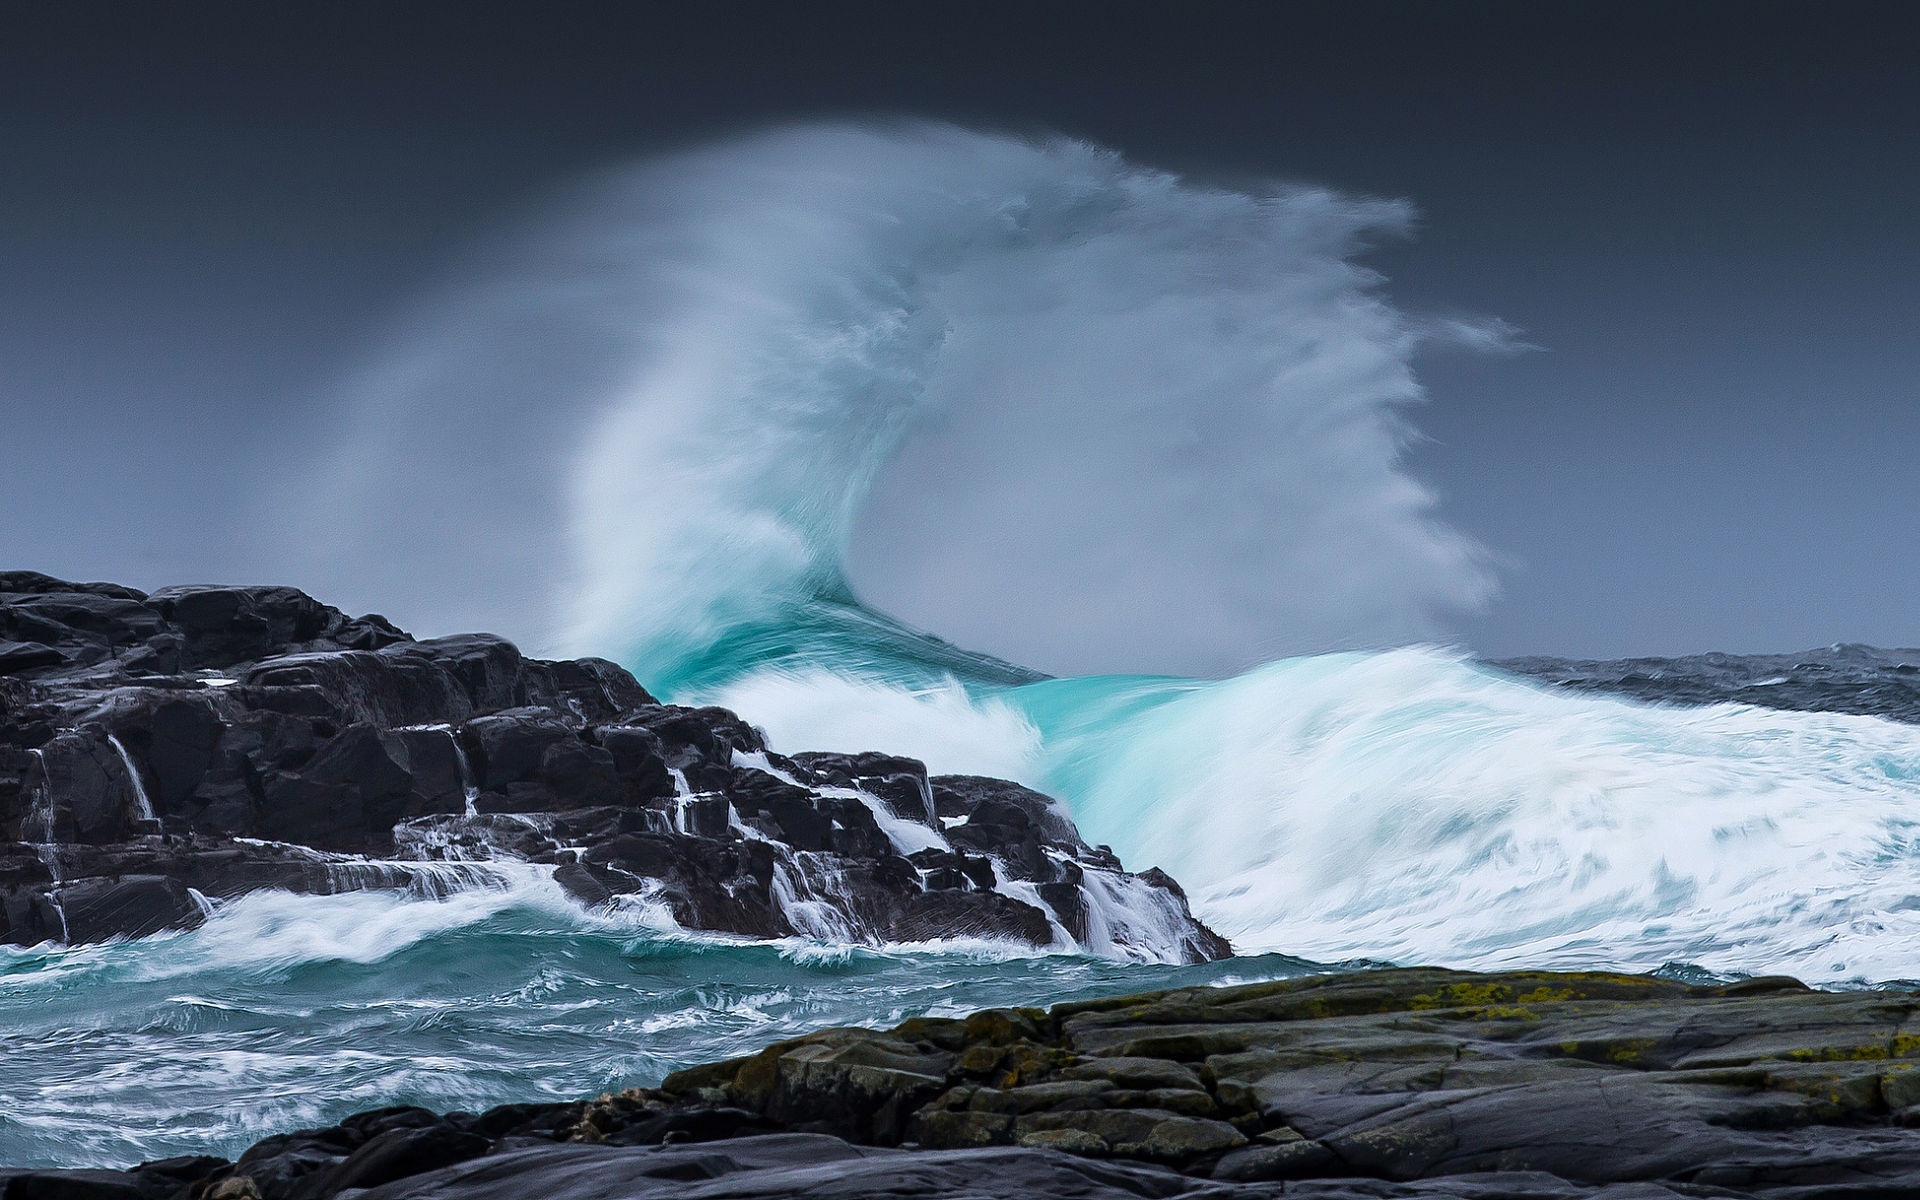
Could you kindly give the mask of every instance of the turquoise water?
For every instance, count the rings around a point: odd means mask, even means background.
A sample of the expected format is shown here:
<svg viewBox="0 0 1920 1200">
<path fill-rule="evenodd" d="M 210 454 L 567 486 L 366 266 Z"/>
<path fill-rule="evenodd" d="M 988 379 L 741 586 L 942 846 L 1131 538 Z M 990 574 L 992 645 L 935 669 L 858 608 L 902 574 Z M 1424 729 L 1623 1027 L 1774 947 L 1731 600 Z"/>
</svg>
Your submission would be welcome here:
<svg viewBox="0 0 1920 1200">
<path fill-rule="evenodd" d="M 332 1122 L 366 1108 L 403 1103 L 472 1111 L 505 1102 L 576 1098 L 657 1081 L 677 1067 L 750 1052 L 784 1036 L 840 1024 L 890 1024 L 917 1014 L 959 1015 L 984 1006 L 1030 1004 L 1191 983 L 1288 977 L 1312 969 L 1300 960 L 1273 955 L 1194 967 L 1139 966 L 1079 957 L 1031 955 L 986 945 L 919 951 L 733 942 L 679 936 L 584 914 L 535 872 L 507 886 L 434 901 L 380 892 L 324 897 L 261 894 L 226 906 L 199 930 L 113 945 L 0 951 L 0 1023 L 8 1032 L 0 1062 L 0 1161 L 10 1165 L 119 1165 L 190 1152 L 233 1155 L 265 1135 Z"/>
</svg>

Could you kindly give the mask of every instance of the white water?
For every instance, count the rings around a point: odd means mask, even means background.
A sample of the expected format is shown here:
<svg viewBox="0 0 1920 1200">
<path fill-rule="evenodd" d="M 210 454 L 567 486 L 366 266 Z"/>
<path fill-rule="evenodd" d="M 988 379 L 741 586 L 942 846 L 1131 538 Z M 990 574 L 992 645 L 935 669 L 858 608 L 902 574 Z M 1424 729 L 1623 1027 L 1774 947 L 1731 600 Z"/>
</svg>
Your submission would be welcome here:
<svg viewBox="0 0 1920 1200">
<path fill-rule="evenodd" d="M 1221 187 L 1155 170 L 1083 142 L 983 135 L 933 123 L 785 128 L 606 173 L 396 331 L 392 345 L 348 382 L 360 415 L 314 475 L 328 536 L 278 540 L 329 557 L 293 567 L 430 630 L 498 629 L 538 648 L 622 655 L 650 685 L 670 690 L 732 630 L 791 618 L 794 602 L 853 583 L 879 606 L 965 645 L 984 646 L 1042 669 L 1219 669 L 1330 641 L 1378 643 L 1434 634 L 1447 614 L 1480 607 L 1493 587 L 1484 552 L 1433 516 L 1433 497 L 1401 467 L 1406 409 L 1423 399 L 1410 365 L 1423 346 L 1501 344 L 1499 325 L 1415 319 L 1388 305 L 1358 254 L 1410 226 L 1408 205 L 1303 186 Z M 392 522 L 386 514 L 425 491 L 468 524 Z M 507 479 L 471 466 L 505 457 L 529 466 Z"/>
<path fill-rule="evenodd" d="M 1920 728 L 1868 717 L 1719 706 L 1684 709 L 1547 689 L 1438 650 L 1288 659 L 1223 682 L 1134 678 L 1059 680 L 997 694 L 975 721 L 997 728 L 1010 702 L 1024 707 L 1038 747 L 1011 775 L 1069 800 L 1085 837 L 1110 843 L 1132 868 L 1160 865 L 1185 884 L 1197 912 L 1244 950 L 1279 950 L 1325 960 L 1352 956 L 1469 966 L 1598 965 L 1644 969 L 1682 961 L 1721 971 L 1782 971 L 1825 982 L 1920 977 Z M 817 734 L 801 689 L 790 705 L 754 713 L 778 746 L 798 750 L 839 731 Z M 931 755 L 958 771 L 978 734 L 957 724 L 953 743 Z M 870 683 L 872 710 L 923 703 L 906 690 Z"/>
<path fill-rule="evenodd" d="M 47 898 L 58 917 L 60 926 L 60 940 L 63 944 L 71 939 L 63 898 L 61 894 L 62 874 L 57 841 L 57 815 L 44 753 L 40 748 L 32 748 L 28 750 L 35 763 L 39 778 L 21 825 L 21 837 L 35 846 L 36 854 L 47 868 L 51 884 Z"/>
<path fill-rule="evenodd" d="M 1790 970 L 1818 980 L 1920 976 L 1920 787 L 1914 728 L 1870 719 L 1721 708 L 1682 710 L 1556 693 L 1430 649 L 1284 658 L 1290 650 L 1428 639 L 1492 595 L 1487 555 L 1436 517 L 1431 495 L 1402 468 L 1416 352 L 1437 340 L 1497 347 L 1500 328 L 1422 321 L 1392 308 L 1358 255 L 1409 223 L 1406 206 L 1308 188 L 1205 186 L 1066 139 L 1026 141 L 924 125 L 802 127 L 750 137 L 608 175 L 463 293 L 414 325 L 363 380 L 364 422 L 332 470 L 331 539 L 406 577 L 361 573 L 369 597 L 447 626 L 549 631 L 563 648 L 620 657 L 661 695 L 726 703 L 769 731 L 779 751 L 883 749 L 922 757 L 934 769 L 1012 777 L 1067 799 L 1089 840 L 1111 843 L 1130 867 L 1165 866 L 1236 943 L 1321 957 L 1647 967 L 1678 958 L 1725 970 Z M 426 489 L 484 518 L 467 538 L 387 520 L 394 500 Z M 913 633 L 879 607 L 962 643 L 1050 670 L 1179 670 L 1222 678 L 1080 675 L 1047 682 Z M 548 467 L 507 488 L 468 466 L 507 447 Z M 500 580 L 557 580 L 554 597 L 499 592 Z"/>
<path fill-rule="evenodd" d="M 448 733 L 457 761 L 464 802 L 465 816 L 472 817 L 477 815 L 477 803 L 479 791 L 466 750 L 455 733 L 449 728 Z"/>
<path fill-rule="evenodd" d="M 116 752 L 128 776 L 135 803 L 135 819 L 144 822 L 155 821 L 155 813 L 140 773 L 126 747 L 116 735 L 109 735 L 108 740 Z"/>
</svg>

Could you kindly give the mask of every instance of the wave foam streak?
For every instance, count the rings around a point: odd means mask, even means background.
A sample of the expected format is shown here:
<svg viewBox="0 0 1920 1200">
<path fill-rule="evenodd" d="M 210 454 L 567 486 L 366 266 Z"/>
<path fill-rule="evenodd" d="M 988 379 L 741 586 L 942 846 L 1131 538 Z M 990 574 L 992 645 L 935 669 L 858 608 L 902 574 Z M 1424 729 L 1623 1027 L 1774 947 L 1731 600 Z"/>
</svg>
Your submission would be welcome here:
<svg viewBox="0 0 1920 1200">
<path fill-rule="evenodd" d="M 1121 720 L 1084 696 L 1097 680 L 1035 685 L 1023 697 L 1048 738 L 1046 777 L 1070 797 L 1083 828 L 1142 864 L 1155 859 L 1189 887 L 1197 912 L 1242 947 L 1466 965 L 1610 966 L 1648 969 L 1677 960 L 1725 971 L 1785 971 L 1823 982 L 1920 975 L 1920 728 L 1864 717 L 1719 706 L 1683 709 L 1548 691 L 1438 651 L 1411 650 L 1282 661 L 1227 682 L 1108 681 L 1105 692 L 1134 706 Z M 1052 693 L 1079 688 L 1066 704 Z"/>
</svg>

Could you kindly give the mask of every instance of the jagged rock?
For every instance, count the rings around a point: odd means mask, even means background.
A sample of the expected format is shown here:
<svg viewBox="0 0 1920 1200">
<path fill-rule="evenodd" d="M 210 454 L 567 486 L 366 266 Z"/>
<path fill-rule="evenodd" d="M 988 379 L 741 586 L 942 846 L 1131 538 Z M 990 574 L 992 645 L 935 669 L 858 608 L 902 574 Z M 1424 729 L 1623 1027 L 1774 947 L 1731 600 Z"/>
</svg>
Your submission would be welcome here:
<svg viewBox="0 0 1920 1200">
<path fill-rule="evenodd" d="M 1072 940 L 1142 957 L 1194 961 L 1228 954 L 1227 944 L 1192 918 L 1177 887 L 1160 875 L 1128 875 L 1105 848 L 1088 848 L 1052 800 L 1004 781 L 928 776 L 921 762 L 877 753 L 776 756 L 752 727 L 728 710 L 661 705 L 622 669 L 606 661 L 540 662 L 498 637 L 471 635 L 416 641 L 381 617 L 351 618 L 290 587 L 187 587 L 152 592 L 0 572 L 0 838 L 0 939 L 25 943 L 137 935 L 199 922 L 207 904 L 269 887 L 310 893 L 393 886 L 441 891 L 476 876 L 409 866 L 407 860 L 519 859 L 547 865 L 583 905 L 655 905 L 684 927 L 761 937 L 800 936 L 875 942 L 981 936 L 1043 946 Z M 1090 881 L 1124 902 L 1097 923 Z"/>
</svg>

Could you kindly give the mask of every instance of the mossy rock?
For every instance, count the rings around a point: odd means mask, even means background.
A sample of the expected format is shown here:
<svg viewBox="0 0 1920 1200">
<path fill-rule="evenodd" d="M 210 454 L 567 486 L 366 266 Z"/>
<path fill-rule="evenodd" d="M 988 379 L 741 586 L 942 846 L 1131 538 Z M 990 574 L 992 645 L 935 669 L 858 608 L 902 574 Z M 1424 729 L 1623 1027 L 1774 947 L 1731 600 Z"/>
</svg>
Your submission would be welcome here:
<svg viewBox="0 0 1920 1200">
<path fill-rule="evenodd" d="M 1106 1097 L 1118 1091 L 1111 1082 L 1100 1080 L 1086 1081 L 1058 1081 L 1017 1087 L 1005 1090 L 981 1088 L 970 1097 L 969 1110 L 1017 1115 L 1038 1111 L 1102 1108 L 1107 1107 Z"/>
<path fill-rule="evenodd" d="M 1154 1127 L 1142 1145 L 1143 1156 L 1161 1162 L 1180 1164 L 1205 1155 L 1218 1153 L 1245 1146 L 1248 1140 L 1239 1130 L 1225 1122 L 1199 1118 L 1179 1117 L 1162 1121 Z"/>
<path fill-rule="evenodd" d="M 1099 1135 L 1110 1145 L 1144 1142 L 1155 1127 L 1165 1120 L 1182 1119 L 1170 1112 L 1143 1109 L 1109 1110 L 1046 1112 L 1023 1115 L 1015 1120 L 1016 1133 L 1022 1136 L 1031 1133 L 1076 1129 Z"/>
<path fill-rule="evenodd" d="M 961 1149 L 1010 1144 L 1014 1136 L 1014 1119 L 1008 1115 L 982 1112 L 923 1109 L 915 1114 L 908 1128 L 908 1137 L 929 1149 Z"/>
<path fill-rule="evenodd" d="M 999 1088 L 1009 1088 L 1046 1081 L 1074 1058 L 1065 1051 L 1028 1042 L 1020 1042 L 1009 1045 L 972 1045 L 954 1060 L 953 1069 L 960 1074 L 981 1080 Z"/>
<path fill-rule="evenodd" d="M 1102 1098 L 1107 1106 L 1119 1108 L 1151 1108 L 1178 1113 L 1185 1116 L 1212 1117 L 1218 1115 L 1219 1107 L 1211 1095 L 1204 1091 L 1176 1088 L 1155 1089 L 1118 1089 L 1105 1093 Z"/>
<path fill-rule="evenodd" d="M 1034 1008 L 985 1009 L 970 1015 L 964 1021 L 965 1040 L 970 1044 L 1004 1045 L 1020 1041 L 1048 1041 L 1053 1035 L 1052 1025 L 1046 1010 Z"/>
<path fill-rule="evenodd" d="M 1110 1151 L 1105 1140 L 1096 1134 L 1083 1130 L 1070 1128 L 1033 1132 L 1019 1136 L 1017 1144 L 1026 1148 L 1055 1150 L 1086 1157 L 1105 1157 Z"/>
<path fill-rule="evenodd" d="M 1116 1056 L 1085 1059 L 1059 1071 L 1062 1078 L 1076 1080 L 1106 1080 L 1120 1088 L 1153 1089 L 1182 1088 L 1204 1091 L 1204 1085 L 1198 1073 L 1186 1064 L 1158 1058 Z"/>
</svg>

